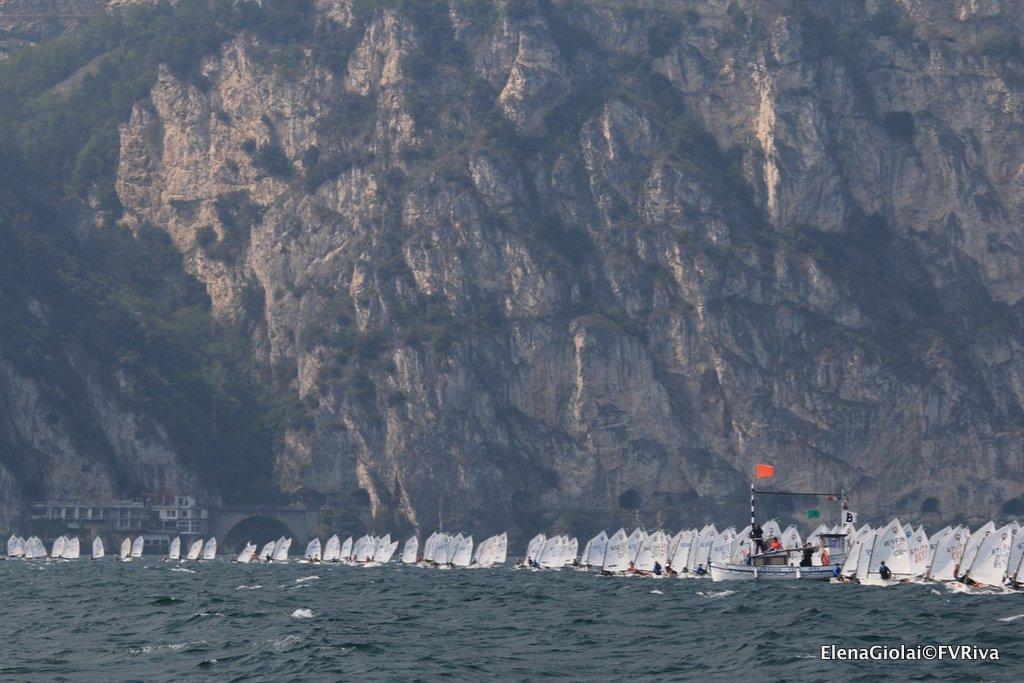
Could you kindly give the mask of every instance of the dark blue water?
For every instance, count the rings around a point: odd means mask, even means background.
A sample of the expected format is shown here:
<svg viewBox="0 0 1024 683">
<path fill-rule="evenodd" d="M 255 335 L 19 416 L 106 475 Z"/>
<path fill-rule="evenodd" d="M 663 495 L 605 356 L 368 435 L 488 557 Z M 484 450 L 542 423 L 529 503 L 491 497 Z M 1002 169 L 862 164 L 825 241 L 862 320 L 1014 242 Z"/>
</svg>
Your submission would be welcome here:
<svg viewBox="0 0 1024 683">
<path fill-rule="evenodd" d="M 877 588 L 810 583 L 716 584 L 708 580 L 606 578 L 580 572 L 535 573 L 510 569 L 437 571 L 395 565 L 377 569 L 292 564 L 240 566 L 219 561 L 182 568 L 146 559 L 125 564 L 111 560 L 56 563 L 0 561 L 2 596 L 0 679 L 7 680 L 170 680 L 185 677 L 261 680 L 310 678 L 502 680 L 565 679 L 585 680 L 728 678 L 755 672 L 761 680 L 839 678 L 873 681 L 884 675 L 918 679 L 1024 680 L 1024 649 L 1019 645 L 1024 621 L 1024 594 L 968 595 L 925 584 Z M 999 662 L 822 662 L 818 650 L 825 643 L 866 647 L 876 644 L 972 644 L 1001 649 Z"/>
</svg>

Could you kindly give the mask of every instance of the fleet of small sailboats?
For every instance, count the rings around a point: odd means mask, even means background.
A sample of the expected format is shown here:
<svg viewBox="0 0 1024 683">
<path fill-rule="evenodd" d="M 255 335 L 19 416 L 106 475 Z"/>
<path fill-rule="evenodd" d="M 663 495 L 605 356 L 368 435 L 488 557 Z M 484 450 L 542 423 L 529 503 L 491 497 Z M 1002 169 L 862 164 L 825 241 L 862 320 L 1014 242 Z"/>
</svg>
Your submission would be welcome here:
<svg viewBox="0 0 1024 683">
<path fill-rule="evenodd" d="M 529 540 L 523 558 L 515 567 L 535 571 L 597 571 L 604 575 L 710 578 L 717 581 L 763 579 L 811 579 L 885 587 L 902 582 L 955 582 L 968 587 L 999 587 L 1024 588 L 1024 536 L 1017 521 L 998 526 L 992 520 L 972 532 L 965 526 L 947 526 L 929 535 L 922 526 L 903 525 L 896 519 L 876 529 L 867 524 L 821 525 L 804 538 L 794 525 L 783 530 L 774 519 L 762 525 L 763 537 L 754 540 L 749 526 L 738 532 L 732 526 L 720 531 L 712 524 L 671 533 L 637 528 L 630 533 L 620 528 L 610 536 L 603 530 L 586 542 L 581 552 L 577 537 L 538 534 Z M 391 563 L 402 544 L 399 561 L 402 565 L 435 568 L 482 568 L 500 566 L 507 561 L 508 537 L 504 532 L 476 544 L 471 534 L 434 532 L 421 544 L 415 534 L 402 543 L 388 535 L 341 539 L 335 534 L 322 543 L 318 537 L 308 541 L 299 563 L 337 563 L 378 568 Z M 73 560 L 81 558 L 79 537 L 63 535 L 53 541 L 49 554 L 39 536 L 22 537 L 11 535 L 7 542 L 7 558 Z M 233 560 L 238 563 L 288 562 L 292 539 L 282 536 L 259 549 L 249 541 Z M 170 541 L 166 561 L 213 561 L 219 552 L 216 538 L 193 540 L 182 560 L 182 541 L 179 537 Z M 117 557 L 126 563 L 143 556 L 144 536 L 122 539 Z M 91 558 L 100 559 L 106 556 L 103 540 L 97 536 L 91 543 Z M 765 538 L 777 542 L 778 548 L 765 549 L 759 541 Z"/>
</svg>

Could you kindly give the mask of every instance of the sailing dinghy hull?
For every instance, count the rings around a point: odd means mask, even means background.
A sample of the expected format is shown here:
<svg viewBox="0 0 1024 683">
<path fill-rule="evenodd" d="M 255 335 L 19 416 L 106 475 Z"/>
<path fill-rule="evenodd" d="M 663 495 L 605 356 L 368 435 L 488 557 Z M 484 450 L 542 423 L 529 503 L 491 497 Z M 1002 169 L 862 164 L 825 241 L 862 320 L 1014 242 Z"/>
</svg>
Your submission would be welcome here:
<svg viewBox="0 0 1024 683">
<path fill-rule="evenodd" d="M 805 567 L 782 565 L 773 565 L 756 567 L 744 564 L 710 562 L 710 574 L 713 581 L 794 580 L 808 580 L 827 581 L 832 577 L 833 571 L 832 566 L 819 566 Z"/>
</svg>

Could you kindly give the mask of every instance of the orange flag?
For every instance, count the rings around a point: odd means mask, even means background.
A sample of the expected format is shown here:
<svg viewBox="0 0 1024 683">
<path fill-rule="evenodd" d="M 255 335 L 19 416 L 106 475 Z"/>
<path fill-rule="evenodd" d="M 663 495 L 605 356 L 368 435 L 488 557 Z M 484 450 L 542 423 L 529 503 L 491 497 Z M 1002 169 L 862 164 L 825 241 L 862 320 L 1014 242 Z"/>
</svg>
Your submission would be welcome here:
<svg viewBox="0 0 1024 683">
<path fill-rule="evenodd" d="M 774 476 L 775 472 L 774 466 L 767 464 L 755 464 L 755 478 L 769 478 Z"/>
</svg>

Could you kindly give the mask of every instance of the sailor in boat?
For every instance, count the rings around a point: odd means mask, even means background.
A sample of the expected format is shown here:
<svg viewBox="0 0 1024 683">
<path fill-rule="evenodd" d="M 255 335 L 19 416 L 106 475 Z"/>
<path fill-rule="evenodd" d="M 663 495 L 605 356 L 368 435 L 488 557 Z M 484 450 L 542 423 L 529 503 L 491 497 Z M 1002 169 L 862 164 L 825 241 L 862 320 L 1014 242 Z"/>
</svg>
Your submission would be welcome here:
<svg viewBox="0 0 1024 683">
<path fill-rule="evenodd" d="M 770 550 L 775 551 L 782 550 L 782 545 L 780 541 L 777 537 L 773 535 L 770 540 L 769 545 Z"/>
<path fill-rule="evenodd" d="M 705 568 L 703 564 L 699 564 L 695 571 L 695 575 L 696 574 L 699 576 L 703 576 L 707 574 L 707 570 Z"/>
<path fill-rule="evenodd" d="M 802 557 L 798 566 L 805 567 L 809 567 L 813 565 L 813 557 L 816 547 L 814 547 L 808 542 L 805 543 L 802 549 Z"/>
<path fill-rule="evenodd" d="M 668 562 L 665 567 L 664 571 L 668 576 L 675 576 L 679 574 L 672 567 L 670 562 Z"/>
<path fill-rule="evenodd" d="M 751 526 L 750 537 L 755 543 L 757 553 L 761 553 L 766 550 L 763 537 L 763 529 L 755 520 Z"/>
<path fill-rule="evenodd" d="M 662 566 L 660 564 L 657 560 L 655 560 L 652 573 L 656 576 L 661 576 L 663 572 Z"/>
<path fill-rule="evenodd" d="M 880 561 L 879 573 L 880 579 L 887 580 L 891 579 L 892 575 L 890 568 L 886 565 L 884 560 Z"/>
</svg>

